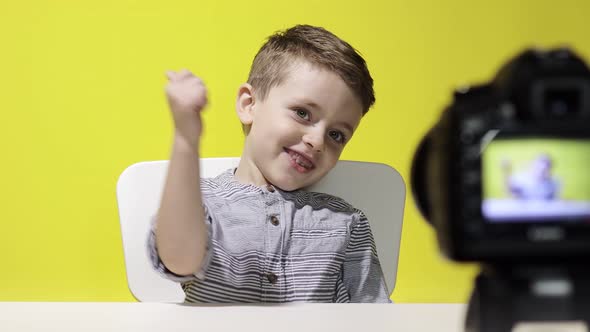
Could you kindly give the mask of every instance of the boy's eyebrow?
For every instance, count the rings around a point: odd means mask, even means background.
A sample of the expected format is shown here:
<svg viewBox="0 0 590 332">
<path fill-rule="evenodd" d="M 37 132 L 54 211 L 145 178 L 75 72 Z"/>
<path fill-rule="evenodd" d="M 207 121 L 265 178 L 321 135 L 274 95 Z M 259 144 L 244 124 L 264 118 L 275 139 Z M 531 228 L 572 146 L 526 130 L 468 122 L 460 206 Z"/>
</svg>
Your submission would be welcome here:
<svg viewBox="0 0 590 332">
<path fill-rule="evenodd" d="M 321 109 L 321 107 L 317 104 L 312 101 L 306 100 L 304 100 L 301 102 L 312 108 Z"/>
<path fill-rule="evenodd" d="M 346 129 L 352 134 L 354 131 L 352 127 L 349 123 L 345 122 L 339 122 L 338 124 L 342 125 Z"/>
</svg>

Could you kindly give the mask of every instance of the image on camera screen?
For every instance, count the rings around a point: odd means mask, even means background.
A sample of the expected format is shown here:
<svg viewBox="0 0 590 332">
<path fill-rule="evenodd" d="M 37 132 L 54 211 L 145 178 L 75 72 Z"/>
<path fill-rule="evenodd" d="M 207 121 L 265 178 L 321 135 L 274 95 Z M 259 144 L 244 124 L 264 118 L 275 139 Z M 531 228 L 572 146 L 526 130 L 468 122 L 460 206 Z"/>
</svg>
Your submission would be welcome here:
<svg viewBox="0 0 590 332">
<path fill-rule="evenodd" d="M 590 222 L 590 140 L 578 139 L 550 139 L 544 138 L 534 139 L 504 138 L 490 141 L 482 152 L 482 213 L 487 222 L 534 222 L 553 221 Z"/>
</svg>

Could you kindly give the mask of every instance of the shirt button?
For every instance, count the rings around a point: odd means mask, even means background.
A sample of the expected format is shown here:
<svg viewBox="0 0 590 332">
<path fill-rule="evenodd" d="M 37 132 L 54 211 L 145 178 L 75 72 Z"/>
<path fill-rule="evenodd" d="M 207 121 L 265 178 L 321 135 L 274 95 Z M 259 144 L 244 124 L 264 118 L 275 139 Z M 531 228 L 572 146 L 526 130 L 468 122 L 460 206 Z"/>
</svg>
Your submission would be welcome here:
<svg viewBox="0 0 590 332">
<path fill-rule="evenodd" d="M 275 216 L 271 216 L 270 221 L 273 226 L 278 226 L 279 224 L 279 219 Z"/>
<path fill-rule="evenodd" d="M 271 185 L 269 184 L 268 183 L 266 187 L 269 192 L 273 193 L 275 192 L 275 188 Z"/>
<path fill-rule="evenodd" d="M 277 275 L 271 272 L 272 273 L 267 273 L 266 276 L 267 280 L 272 284 L 274 284 L 276 283 L 278 279 Z"/>
</svg>

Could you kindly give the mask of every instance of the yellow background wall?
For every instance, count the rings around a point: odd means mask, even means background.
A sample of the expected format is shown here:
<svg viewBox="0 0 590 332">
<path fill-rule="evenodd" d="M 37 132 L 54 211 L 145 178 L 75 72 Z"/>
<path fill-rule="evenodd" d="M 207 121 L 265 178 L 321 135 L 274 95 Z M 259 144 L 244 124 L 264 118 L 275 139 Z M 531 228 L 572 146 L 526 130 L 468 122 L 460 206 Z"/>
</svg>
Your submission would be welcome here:
<svg viewBox="0 0 590 332">
<path fill-rule="evenodd" d="M 396 167 L 408 183 L 411 158 L 418 141 L 450 100 L 451 89 L 465 83 L 486 81 L 506 59 L 527 46 L 571 45 L 587 59 L 590 52 L 589 25 L 590 1 L 526 1 L 326 0 L 303 0 L 284 2 L 273 0 L 232 1 L 226 0 L 147 1 L 131 0 L 84 1 L 64 0 L 31 0 L 0 3 L 0 189 L 0 301 L 134 301 L 126 282 L 115 192 L 118 174 L 134 162 L 167 158 L 172 129 L 163 92 L 166 69 L 188 68 L 199 74 L 209 87 L 211 104 L 206 114 L 206 130 L 202 150 L 205 157 L 240 155 L 243 136 L 232 107 L 238 85 L 245 80 L 254 54 L 269 34 L 301 22 L 324 26 L 355 46 L 365 56 L 374 77 L 377 99 L 376 107 L 368 114 L 342 158 L 381 162 Z M 448 263 L 438 253 L 431 230 L 420 217 L 409 195 L 406 206 L 398 279 L 393 299 L 399 302 L 461 302 L 466 300 L 475 267 Z"/>
</svg>

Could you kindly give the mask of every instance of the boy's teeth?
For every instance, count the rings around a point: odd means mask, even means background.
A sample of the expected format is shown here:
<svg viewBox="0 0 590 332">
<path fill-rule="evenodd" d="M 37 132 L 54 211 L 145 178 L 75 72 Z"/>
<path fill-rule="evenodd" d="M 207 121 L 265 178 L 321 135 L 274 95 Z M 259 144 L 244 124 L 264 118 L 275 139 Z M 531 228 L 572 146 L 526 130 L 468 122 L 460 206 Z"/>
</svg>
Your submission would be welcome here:
<svg viewBox="0 0 590 332">
<path fill-rule="evenodd" d="M 297 164 L 301 166 L 306 168 L 310 168 L 312 166 L 311 163 L 308 162 L 307 159 L 303 158 L 302 156 L 297 154 L 295 160 Z"/>
</svg>

